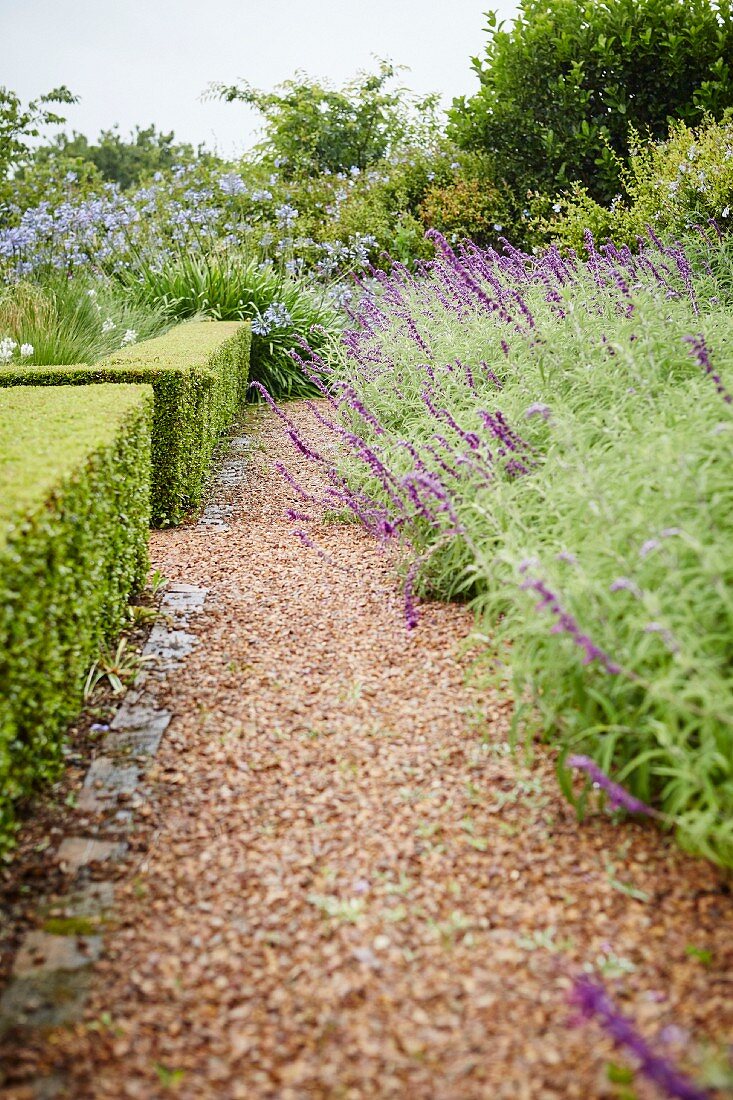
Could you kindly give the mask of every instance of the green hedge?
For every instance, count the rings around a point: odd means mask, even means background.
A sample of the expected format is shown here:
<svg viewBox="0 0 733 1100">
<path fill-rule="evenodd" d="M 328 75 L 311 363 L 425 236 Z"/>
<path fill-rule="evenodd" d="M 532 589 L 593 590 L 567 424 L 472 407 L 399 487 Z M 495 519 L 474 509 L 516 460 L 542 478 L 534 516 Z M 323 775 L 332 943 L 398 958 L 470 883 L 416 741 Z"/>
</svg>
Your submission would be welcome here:
<svg viewBox="0 0 733 1100">
<path fill-rule="evenodd" d="M 39 367 L 11 365 L 0 369 L 0 386 L 35 385 L 83 385 L 96 382 L 150 383 L 155 396 L 153 439 L 152 521 L 159 526 L 177 523 L 200 502 L 214 447 L 222 431 L 232 422 L 245 398 L 248 377 L 251 336 L 249 325 L 238 322 L 193 322 L 175 327 L 165 335 L 131 346 L 94 365 L 52 366 Z"/>
<path fill-rule="evenodd" d="M 0 852 L 12 836 L 14 805 L 39 783 L 57 774 L 65 729 L 81 706 L 85 677 L 104 639 L 112 638 L 121 628 L 130 594 L 143 587 L 148 567 L 147 547 L 150 504 L 150 448 L 153 407 L 152 387 L 144 385 L 92 385 L 82 390 L 66 387 L 53 388 L 19 387 L 0 391 Z"/>
</svg>

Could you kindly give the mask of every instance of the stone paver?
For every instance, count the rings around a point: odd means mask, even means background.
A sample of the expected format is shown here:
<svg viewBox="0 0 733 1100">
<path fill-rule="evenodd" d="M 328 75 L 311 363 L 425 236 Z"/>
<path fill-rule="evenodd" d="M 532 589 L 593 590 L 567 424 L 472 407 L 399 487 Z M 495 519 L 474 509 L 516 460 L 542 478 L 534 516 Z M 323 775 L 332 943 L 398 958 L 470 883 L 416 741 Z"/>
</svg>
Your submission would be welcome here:
<svg viewBox="0 0 733 1100">
<path fill-rule="evenodd" d="M 67 837 L 61 843 L 56 854 L 56 861 L 71 874 L 76 874 L 80 869 L 93 863 L 118 860 L 123 856 L 127 848 L 126 844 L 122 842 L 101 840 L 87 837 Z"/>
<path fill-rule="evenodd" d="M 101 954 L 102 938 L 98 935 L 55 935 L 39 930 L 33 930 L 26 935 L 16 955 L 13 968 L 13 975 L 17 977 L 28 977 L 32 975 L 58 970 L 75 970 L 89 965 Z"/>
<path fill-rule="evenodd" d="M 154 660 L 156 670 L 164 669 L 169 672 L 190 653 L 197 642 L 196 636 L 184 630 L 176 629 L 168 629 L 165 624 L 156 623 L 152 630 L 144 651 L 145 656 Z"/>
<path fill-rule="evenodd" d="M 45 1029 L 65 1025 L 78 1018 L 85 1005 L 90 987 L 91 967 L 87 966 L 71 970 L 42 971 L 23 977 L 16 977 L 8 986 L 0 999 L 0 1037 L 14 1027 Z"/>
<path fill-rule="evenodd" d="M 135 792 L 140 776 L 140 768 L 133 764 L 121 765 L 110 757 L 100 756 L 94 760 L 85 779 L 78 801 L 78 806 L 81 811 L 96 812 L 105 809 L 122 797 L 128 797 Z"/>
</svg>

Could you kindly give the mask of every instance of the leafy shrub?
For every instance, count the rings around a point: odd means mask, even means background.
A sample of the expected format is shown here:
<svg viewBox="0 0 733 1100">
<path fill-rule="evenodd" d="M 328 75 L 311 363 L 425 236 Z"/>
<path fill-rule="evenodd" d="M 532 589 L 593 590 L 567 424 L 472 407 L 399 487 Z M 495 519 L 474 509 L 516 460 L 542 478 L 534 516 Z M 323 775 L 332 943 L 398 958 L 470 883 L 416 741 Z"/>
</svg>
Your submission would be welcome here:
<svg viewBox="0 0 733 1100">
<path fill-rule="evenodd" d="M 733 122 L 709 122 L 692 129 L 683 122 L 673 123 L 667 141 L 656 144 L 637 144 L 632 153 L 628 168 L 622 174 L 624 197 L 619 196 L 608 208 L 598 204 L 582 187 L 576 187 L 557 203 L 557 216 L 546 221 L 546 231 L 564 246 L 582 247 L 584 230 L 589 227 L 599 240 L 607 237 L 635 246 L 637 237 L 644 237 L 649 226 L 666 238 L 686 235 L 697 226 L 708 227 L 711 219 L 716 220 L 720 231 L 727 232 L 733 225 Z"/>
<path fill-rule="evenodd" d="M 222 322 L 183 325 L 158 338 L 121 350 L 95 366 L 28 367 L 21 364 L 0 367 L 0 387 L 35 386 L 84 386 L 95 382 L 151 384 L 155 402 L 152 442 L 152 521 L 161 526 L 178 523 L 201 498 L 214 447 L 222 431 L 234 420 L 246 394 L 250 336 L 249 325 Z"/>
<path fill-rule="evenodd" d="M 482 87 L 473 98 L 456 100 L 450 115 L 449 135 L 463 148 L 484 151 L 494 158 L 497 179 L 504 179 L 519 198 L 536 189 L 551 194 L 576 180 L 598 201 L 609 202 L 619 190 L 619 157 L 624 161 L 629 149 L 629 126 L 658 140 L 666 135 L 669 116 L 693 124 L 704 110 L 719 118 L 733 103 L 733 19 L 729 0 L 714 4 L 706 0 L 524 0 L 512 27 L 508 31 L 489 13 L 489 39 L 483 60 L 473 62 Z"/>
<path fill-rule="evenodd" d="M 433 183 L 427 190 L 419 206 L 419 215 L 425 228 L 438 230 L 453 241 L 468 238 L 483 246 L 496 243 L 501 235 L 509 235 L 516 240 L 514 202 L 503 186 L 497 186 L 490 164 L 483 163 L 480 158 L 468 158 L 464 156 L 449 179 L 442 183 Z"/>
<path fill-rule="evenodd" d="M 128 138 L 121 137 L 117 127 L 101 132 L 96 142 L 90 142 L 86 136 L 77 132 L 56 135 L 51 142 L 36 149 L 33 156 L 32 171 L 39 171 L 58 162 L 65 166 L 73 166 L 76 171 L 83 171 L 86 166 L 91 166 L 103 180 L 117 183 L 124 191 L 159 172 L 165 171 L 183 163 L 190 163 L 197 155 L 190 143 L 176 143 L 174 133 L 158 131 L 154 124 L 144 128 L 137 126 Z M 207 157 L 205 151 L 199 148 L 199 157 Z"/>
<path fill-rule="evenodd" d="M 0 87 L 0 202 L 6 201 L 13 188 L 9 178 L 11 170 L 26 162 L 31 156 L 31 141 L 39 136 L 42 127 L 61 124 L 66 120 L 56 113 L 51 105 L 72 104 L 78 99 L 63 85 L 24 105 L 18 95 L 6 87 Z"/>
<path fill-rule="evenodd" d="M 450 167 L 451 151 L 437 143 L 429 148 L 411 148 L 373 165 L 367 171 L 349 174 L 335 193 L 332 202 L 315 235 L 320 240 L 346 243 L 357 240 L 366 240 L 377 263 L 382 263 L 382 254 L 387 254 L 411 266 L 416 260 L 429 258 L 433 251 L 424 239 L 424 228 L 419 216 L 420 204 L 431 187 L 449 180 L 453 174 Z"/>
<path fill-rule="evenodd" d="M 103 641 L 113 638 L 124 622 L 129 596 L 143 586 L 147 570 L 152 392 L 148 386 L 127 386 L 41 389 L 22 387 L 0 391 L 0 740 L 0 851 L 11 841 L 15 805 L 38 785 L 58 774 L 65 728 L 81 706 L 85 676 Z"/>
<path fill-rule="evenodd" d="M 638 797 L 659 807 L 690 849 L 733 867 L 733 703 L 730 655 L 733 644 L 733 319 L 710 275 L 695 279 L 683 249 L 647 247 L 640 255 L 592 248 L 587 261 L 564 259 L 555 248 L 539 259 L 508 249 L 505 255 L 468 246 L 455 253 L 441 240 L 442 254 L 425 281 L 400 268 L 366 304 L 331 379 L 334 396 L 330 416 L 350 431 L 337 435 L 345 484 L 334 478 L 327 506 L 349 505 L 362 522 L 383 538 L 399 534 L 410 551 L 405 595 L 408 626 L 415 626 L 414 585 L 443 597 L 473 597 L 487 674 L 512 687 L 516 701 L 515 732 L 530 739 L 539 731 L 563 750 L 591 755 Z"/>
<path fill-rule="evenodd" d="M 265 139 L 258 151 L 289 176 L 347 172 L 353 168 L 362 171 L 391 153 L 431 138 L 437 130 L 437 96 L 413 97 L 403 88 L 388 88 L 399 70 L 390 63 L 382 61 L 375 73 L 362 72 L 338 91 L 300 74 L 269 93 L 255 89 L 245 82 L 236 85 L 212 84 L 208 93 L 229 102 L 241 101 L 258 110 L 265 120 Z"/>
</svg>

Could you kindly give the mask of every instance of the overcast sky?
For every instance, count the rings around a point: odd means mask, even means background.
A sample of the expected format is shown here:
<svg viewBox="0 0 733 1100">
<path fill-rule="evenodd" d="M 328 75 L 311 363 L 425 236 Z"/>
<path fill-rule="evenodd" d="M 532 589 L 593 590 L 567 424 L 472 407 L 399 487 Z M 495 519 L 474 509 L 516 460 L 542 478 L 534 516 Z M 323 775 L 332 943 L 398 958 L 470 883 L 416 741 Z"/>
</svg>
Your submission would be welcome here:
<svg viewBox="0 0 733 1100">
<path fill-rule="evenodd" d="M 124 132 L 151 123 L 197 145 L 201 141 L 229 156 L 254 144 L 258 116 L 243 104 L 202 103 L 199 97 L 210 81 L 235 82 L 239 77 L 268 90 L 300 69 L 339 85 L 361 69 L 374 67 L 374 54 L 410 67 L 402 82 L 418 92 L 440 91 L 447 105 L 454 96 L 473 92 L 479 84 L 470 67 L 470 57 L 482 53 L 486 37 L 484 12 L 494 6 L 502 18 L 511 18 L 517 5 L 506 0 L 451 0 L 446 4 L 425 0 L 188 0 L 0 0 L 1 84 L 14 90 L 25 100 L 64 82 L 82 101 L 66 110 L 68 125 L 91 137 L 117 123 Z"/>
</svg>

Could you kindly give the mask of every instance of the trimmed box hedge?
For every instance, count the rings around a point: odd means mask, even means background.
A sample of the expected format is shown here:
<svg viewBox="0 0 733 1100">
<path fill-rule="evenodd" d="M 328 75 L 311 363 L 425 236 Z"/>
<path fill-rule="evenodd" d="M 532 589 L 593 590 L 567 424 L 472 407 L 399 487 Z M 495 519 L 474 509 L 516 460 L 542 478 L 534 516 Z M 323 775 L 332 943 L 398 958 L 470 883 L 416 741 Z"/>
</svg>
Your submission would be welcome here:
<svg viewBox="0 0 733 1100">
<path fill-rule="evenodd" d="M 232 422 L 245 398 L 248 378 L 251 334 L 249 324 L 238 322 L 192 322 L 178 326 L 162 336 L 130 346 L 94 365 L 51 366 L 41 367 L 14 365 L 0 368 L 0 386 L 37 385 L 83 385 L 99 382 L 152 384 L 155 397 L 153 432 L 152 522 L 159 527 L 177 523 L 200 502 L 214 447 L 222 431 Z"/>
<path fill-rule="evenodd" d="M 14 805 L 40 783 L 58 773 L 65 730 L 82 705 L 85 678 L 103 640 L 112 638 L 124 623 L 129 596 L 143 587 L 147 575 L 153 393 L 149 385 L 91 385 L 81 390 L 68 387 L 18 387 L 0 391 L 0 850 L 10 842 Z"/>
</svg>

